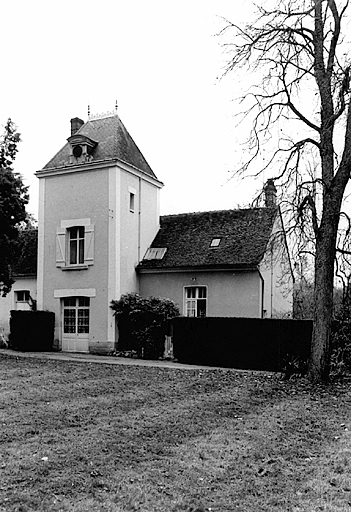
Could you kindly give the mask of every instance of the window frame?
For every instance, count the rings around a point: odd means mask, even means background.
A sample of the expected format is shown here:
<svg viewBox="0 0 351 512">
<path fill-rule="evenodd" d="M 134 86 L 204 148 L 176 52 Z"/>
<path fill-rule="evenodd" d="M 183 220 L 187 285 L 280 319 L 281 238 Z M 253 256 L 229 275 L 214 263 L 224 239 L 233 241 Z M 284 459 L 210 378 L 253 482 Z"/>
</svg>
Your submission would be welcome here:
<svg viewBox="0 0 351 512">
<path fill-rule="evenodd" d="M 217 248 L 219 247 L 221 243 L 222 237 L 216 237 L 212 238 L 210 245 L 210 248 Z"/>
<path fill-rule="evenodd" d="M 85 337 L 90 334 L 90 297 L 84 296 L 71 296 L 62 298 L 62 321 L 63 335 L 81 336 Z M 64 314 L 69 311 L 74 311 L 74 331 L 70 330 L 66 330 L 66 325 L 65 320 L 71 318 Z M 79 322 L 79 320 L 86 320 L 87 318 L 87 322 Z M 84 312 L 88 312 L 88 315 L 80 314 Z M 80 332 L 79 331 L 80 328 L 87 328 Z M 67 328 L 71 327 L 68 323 Z"/>
<path fill-rule="evenodd" d="M 30 290 L 15 290 L 16 303 L 29 303 L 30 301 Z M 19 297 L 19 294 L 23 294 L 23 300 L 21 300 L 17 297 Z M 25 295 L 26 294 L 28 294 L 28 298 L 26 300 Z"/>
<path fill-rule="evenodd" d="M 130 191 L 129 194 L 129 208 L 130 212 L 134 213 L 135 211 L 135 193 L 134 193 Z"/>
<path fill-rule="evenodd" d="M 90 265 L 94 265 L 94 258 L 95 226 L 91 222 L 90 218 L 79 219 L 65 220 L 61 221 L 61 225 L 56 230 L 56 267 L 58 267 L 62 270 L 82 270 L 87 269 Z M 71 263 L 71 248 L 70 241 L 71 243 L 70 233 L 75 229 L 77 229 L 77 254 L 76 263 Z M 84 239 L 81 235 L 80 239 L 78 234 L 80 229 L 84 229 Z M 83 254 L 83 259 L 79 258 L 79 254 Z M 81 246 L 78 250 L 79 242 Z"/>
<path fill-rule="evenodd" d="M 67 245 L 66 243 L 67 250 L 67 254 L 66 261 L 69 266 L 79 266 L 84 265 L 85 257 L 85 253 L 84 249 L 85 243 L 85 233 L 84 226 L 75 226 L 67 228 L 66 232 L 67 238 Z M 76 248 L 73 252 L 72 248 L 73 243 Z M 75 230 L 77 236 L 73 237 Z M 71 261 L 74 259 L 76 261 Z"/>
<path fill-rule="evenodd" d="M 184 294 L 183 292 L 184 300 L 184 306 L 183 308 L 184 316 L 194 318 L 202 318 L 207 316 L 208 308 L 208 285 L 190 285 L 188 286 L 184 286 Z M 199 301 L 204 301 L 205 305 L 205 314 L 199 314 Z M 187 297 L 187 291 L 191 289 L 195 289 L 195 297 Z M 201 289 L 205 290 L 205 297 L 199 297 L 199 290 Z M 188 308 L 189 302 L 195 303 L 194 306 L 196 307 Z M 188 315 L 188 311 L 195 311 L 196 315 Z"/>
</svg>

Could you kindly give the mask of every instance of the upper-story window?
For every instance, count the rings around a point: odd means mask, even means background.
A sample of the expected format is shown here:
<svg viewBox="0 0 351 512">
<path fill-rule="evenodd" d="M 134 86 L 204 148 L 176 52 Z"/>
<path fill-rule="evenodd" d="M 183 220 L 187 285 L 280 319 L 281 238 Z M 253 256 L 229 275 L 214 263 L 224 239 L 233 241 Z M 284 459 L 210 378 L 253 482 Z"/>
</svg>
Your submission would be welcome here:
<svg viewBox="0 0 351 512">
<path fill-rule="evenodd" d="M 68 229 L 69 247 L 69 251 L 68 260 L 70 265 L 84 264 L 84 240 L 85 236 L 84 227 L 73 227 Z"/>
<path fill-rule="evenodd" d="M 136 194 L 137 192 L 135 188 L 131 186 L 128 187 L 129 197 L 129 208 L 130 212 L 134 212 L 135 211 L 136 203 Z"/>
<path fill-rule="evenodd" d="M 129 194 L 130 211 L 133 212 L 135 211 L 135 194 L 131 192 Z"/>
<path fill-rule="evenodd" d="M 61 227 L 56 230 L 56 266 L 68 270 L 76 270 L 85 269 L 94 264 L 94 225 L 92 225 L 90 219 L 87 218 L 83 219 L 74 219 L 61 221 Z"/>
</svg>

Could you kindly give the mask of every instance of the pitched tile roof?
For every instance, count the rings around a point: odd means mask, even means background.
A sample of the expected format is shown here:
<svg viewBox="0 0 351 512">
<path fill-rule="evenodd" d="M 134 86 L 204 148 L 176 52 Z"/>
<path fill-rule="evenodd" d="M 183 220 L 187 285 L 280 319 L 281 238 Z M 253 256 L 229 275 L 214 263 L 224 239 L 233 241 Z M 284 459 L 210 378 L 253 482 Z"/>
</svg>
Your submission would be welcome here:
<svg viewBox="0 0 351 512">
<path fill-rule="evenodd" d="M 144 259 L 138 266 L 138 270 L 150 269 L 213 268 L 253 268 L 257 266 L 263 257 L 272 231 L 274 221 L 278 212 L 277 208 L 253 208 L 255 209 L 228 210 L 164 216 L 160 218 L 160 229 L 150 247 L 168 248 L 163 258 L 151 260 Z M 221 239 L 218 247 L 210 247 L 211 241 L 216 238 Z"/>
<path fill-rule="evenodd" d="M 156 179 L 156 177 L 141 152 L 117 115 L 111 115 L 101 118 L 88 120 L 76 133 L 86 136 L 98 143 L 93 154 L 93 161 L 95 162 L 113 159 L 119 159 L 135 167 Z M 44 167 L 43 170 L 55 168 L 59 168 L 71 165 L 69 160 L 70 150 L 68 142 Z"/>
</svg>

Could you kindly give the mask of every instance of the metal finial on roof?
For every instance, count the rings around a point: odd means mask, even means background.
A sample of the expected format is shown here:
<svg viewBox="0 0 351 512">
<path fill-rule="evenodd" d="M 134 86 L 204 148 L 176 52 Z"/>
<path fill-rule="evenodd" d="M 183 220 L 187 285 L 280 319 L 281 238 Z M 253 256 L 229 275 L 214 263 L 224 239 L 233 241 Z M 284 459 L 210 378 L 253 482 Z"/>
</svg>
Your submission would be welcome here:
<svg viewBox="0 0 351 512">
<path fill-rule="evenodd" d="M 115 110 L 117 113 L 118 107 L 118 103 L 116 99 L 115 106 Z"/>
<path fill-rule="evenodd" d="M 90 116 L 90 105 L 88 105 L 88 119 Z"/>
</svg>

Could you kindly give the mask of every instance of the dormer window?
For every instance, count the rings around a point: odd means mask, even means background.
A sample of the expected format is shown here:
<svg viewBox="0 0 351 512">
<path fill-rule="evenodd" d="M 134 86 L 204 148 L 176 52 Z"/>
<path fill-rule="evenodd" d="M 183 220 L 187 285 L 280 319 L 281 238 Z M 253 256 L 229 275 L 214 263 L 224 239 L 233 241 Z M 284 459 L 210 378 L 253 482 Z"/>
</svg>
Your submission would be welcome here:
<svg viewBox="0 0 351 512">
<path fill-rule="evenodd" d="M 78 158 L 81 157 L 81 156 L 83 152 L 82 147 L 79 145 L 75 146 L 74 146 L 72 151 L 74 156 L 74 157 Z"/>
<path fill-rule="evenodd" d="M 144 257 L 144 260 L 162 260 L 167 250 L 167 248 L 162 248 L 150 247 L 147 251 Z"/>
<path fill-rule="evenodd" d="M 67 139 L 70 146 L 71 151 L 70 156 L 70 163 L 73 164 L 88 162 L 92 160 L 92 156 L 95 149 L 98 143 L 86 136 L 78 133 L 76 133 Z"/>
<path fill-rule="evenodd" d="M 213 238 L 210 244 L 210 247 L 213 248 L 219 247 L 221 240 L 221 238 Z"/>
</svg>

